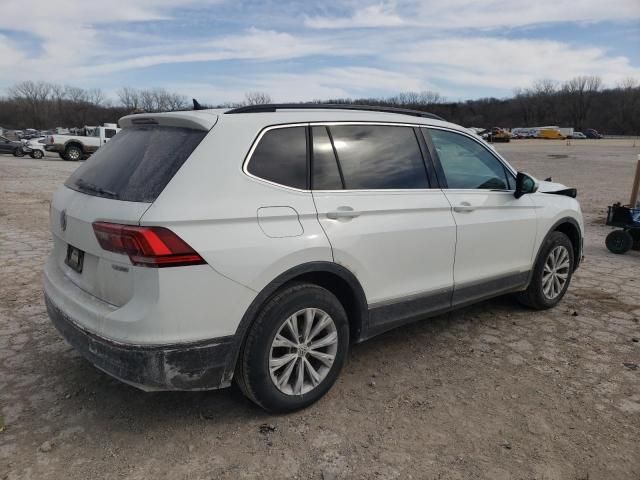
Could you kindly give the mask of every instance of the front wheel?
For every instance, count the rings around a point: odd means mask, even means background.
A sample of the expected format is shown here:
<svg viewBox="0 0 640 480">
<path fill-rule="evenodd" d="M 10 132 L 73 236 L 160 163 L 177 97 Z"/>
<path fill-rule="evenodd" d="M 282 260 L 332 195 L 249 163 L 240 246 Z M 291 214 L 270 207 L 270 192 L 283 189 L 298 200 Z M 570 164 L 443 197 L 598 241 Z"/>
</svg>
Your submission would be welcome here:
<svg viewBox="0 0 640 480">
<path fill-rule="evenodd" d="M 521 303 L 537 310 L 552 308 L 562 299 L 566 292 L 571 280 L 575 264 L 573 247 L 571 241 L 563 232 L 552 232 L 542 246 L 532 274 L 531 280 L 527 290 L 519 294 L 518 298 Z"/>
<path fill-rule="evenodd" d="M 252 326 L 242 349 L 236 374 L 236 382 L 247 397 L 266 410 L 274 412 L 288 412 L 307 407 L 322 397 L 333 385 L 346 359 L 349 342 L 349 326 L 344 308 L 335 296 L 324 288 L 311 284 L 294 284 L 277 293 L 265 305 Z"/>
<path fill-rule="evenodd" d="M 42 151 L 40 150 L 33 150 L 30 152 L 30 156 L 35 159 L 39 159 L 43 158 L 44 155 Z"/>
<path fill-rule="evenodd" d="M 24 152 L 21 147 L 17 147 L 13 152 L 13 155 L 16 157 L 22 157 L 24 156 Z"/>
</svg>

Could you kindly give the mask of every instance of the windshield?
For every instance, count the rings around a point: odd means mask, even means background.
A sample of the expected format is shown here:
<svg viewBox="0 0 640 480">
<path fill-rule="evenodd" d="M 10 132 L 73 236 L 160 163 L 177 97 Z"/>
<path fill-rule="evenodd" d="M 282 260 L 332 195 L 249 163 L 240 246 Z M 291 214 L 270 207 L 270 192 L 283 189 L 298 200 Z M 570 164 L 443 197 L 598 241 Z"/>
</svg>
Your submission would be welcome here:
<svg viewBox="0 0 640 480">
<path fill-rule="evenodd" d="M 83 165 L 77 169 L 65 183 L 67 187 L 86 194 L 133 202 L 153 202 L 206 135 L 207 132 L 193 129 L 158 126 L 137 126 L 122 130 L 103 146 Z"/>
</svg>

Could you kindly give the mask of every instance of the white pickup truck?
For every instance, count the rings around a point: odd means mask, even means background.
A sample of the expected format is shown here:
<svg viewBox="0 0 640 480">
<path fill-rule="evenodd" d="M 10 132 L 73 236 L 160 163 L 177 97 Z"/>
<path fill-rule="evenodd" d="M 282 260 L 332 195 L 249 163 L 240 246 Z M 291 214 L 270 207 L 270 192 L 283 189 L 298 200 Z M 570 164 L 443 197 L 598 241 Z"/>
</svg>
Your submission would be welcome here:
<svg viewBox="0 0 640 480">
<path fill-rule="evenodd" d="M 72 161 L 76 161 L 87 158 L 117 133 L 121 129 L 115 124 L 105 124 L 104 126 L 96 127 L 92 129 L 84 129 L 90 134 L 85 136 L 79 135 L 59 135 L 55 134 L 46 137 L 45 150 L 53 152 L 57 152 L 62 159 Z"/>
</svg>

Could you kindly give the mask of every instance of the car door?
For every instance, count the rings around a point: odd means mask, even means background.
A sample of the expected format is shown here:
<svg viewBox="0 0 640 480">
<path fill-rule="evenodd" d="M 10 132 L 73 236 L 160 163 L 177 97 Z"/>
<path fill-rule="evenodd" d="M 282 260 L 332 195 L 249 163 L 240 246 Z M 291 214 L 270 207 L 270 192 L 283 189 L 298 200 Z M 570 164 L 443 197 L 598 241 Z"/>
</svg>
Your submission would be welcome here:
<svg viewBox="0 0 640 480">
<path fill-rule="evenodd" d="M 515 175 L 496 155 L 480 142 L 460 132 L 437 128 L 422 129 L 427 139 L 441 185 L 451 205 L 457 228 L 457 235 L 454 274 L 454 292 L 452 302 L 456 306 L 518 288 L 526 284 L 532 264 L 532 258 L 537 226 L 535 206 L 530 197 L 525 195 L 518 199 L 514 197 Z"/>
<path fill-rule="evenodd" d="M 3 153 L 12 153 L 15 148 L 15 147 L 12 142 L 7 139 L 4 137 L 0 137 L 0 152 Z"/>
<path fill-rule="evenodd" d="M 433 312 L 449 308 L 453 284 L 453 268 L 456 228 L 447 199 L 439 188 L 431 188 L 421 148 L 426 149 L 417 129 L 407 126 L 363 124 L 313 125 L 311 131 L 312 143 L 312 189 L 319 220 L 331 244 L 335 262 L 346 267 L 358 278 L 365 292 L 370 309 L 370 333 L 387 329 L 398 323 Z"/>
</svg>

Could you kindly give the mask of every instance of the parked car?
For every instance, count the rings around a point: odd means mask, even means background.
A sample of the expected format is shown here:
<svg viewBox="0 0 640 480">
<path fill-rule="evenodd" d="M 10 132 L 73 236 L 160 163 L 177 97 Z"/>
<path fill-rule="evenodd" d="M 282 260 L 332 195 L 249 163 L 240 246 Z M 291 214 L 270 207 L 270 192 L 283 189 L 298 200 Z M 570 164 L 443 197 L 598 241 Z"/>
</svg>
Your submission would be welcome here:
<svg viewBox="0 0 640 480">
<path fill-rule="evenodd" d="M 7 137 L 0 136 L 0 153 L 12 153 L 15 157 L 20 157 L 24 156 L 24 152 L 22 148 L 22 143 L 19 141 L 13 141 L 6 138 Z"/>
<path fill-rule="evenodd" d="M 605 137 L 596 130 L 591 128 L 589 128 L 584 131 L 585 136 L 590 139 L 600 139 Z"/>
<path fill-rule="evenodd" d="M 262 105 L 235 109 L 134 115 L 121 118 L 122 132 L 77 169 L 52 198 L 50 214 L 53 248 L 44 271 L 45 300 L 50 318 L 65 339 L 102 371 L 144 390 L 199 390 L 226 387 L 234 380 L 251 400 L 269 411 L 290 411 L 310 405 L 328 392 L 344 364 L 349 346 L 406 323 L 513 291 L 524 304 L 535 309 L 550 309 L 561 300 L 582 257 L 583 221 L 575 190 L 516 172 L 493 148 L 463 128 L 426 113 L 374 107 L 280 106 Z"/>
<path fill-rule="evenodd" d="M 28 140 L 22 140 L 23 145 L 22 149 L 25 154 L 29 154 L 32 158 L 36 159 L 40 159 L 44 157 L 45 149 L 45 144 L 46 139 L 45 135 Z"/>
<path fill-rule="evenodd" d="M 573 139 L 586 139 L 587 137 L 584 133 L 580 132 L 573 132 L 573 133 L 570 138 Z"/>
<path fill-rule="evenodd" d="M 67 135 L 61 135 L 57 134 L 47 137 L 45 148 L 48 151 L 57 152 L 60 157 L 65 160 L 76 161 L 86 158 L 96 151 L 103 145 L 107 143 L 120 129 L 115 125 L 109 125 L 101 127 L 93 127 L 91 136 Z"/>
<path fill-rule="evenodd" d="M 497 127 L 493 127 L 490 132 L 488 136 L 489 142 L 510 142 L 511 138 L 511 134 L 503 128 Z"/>
</svg>

